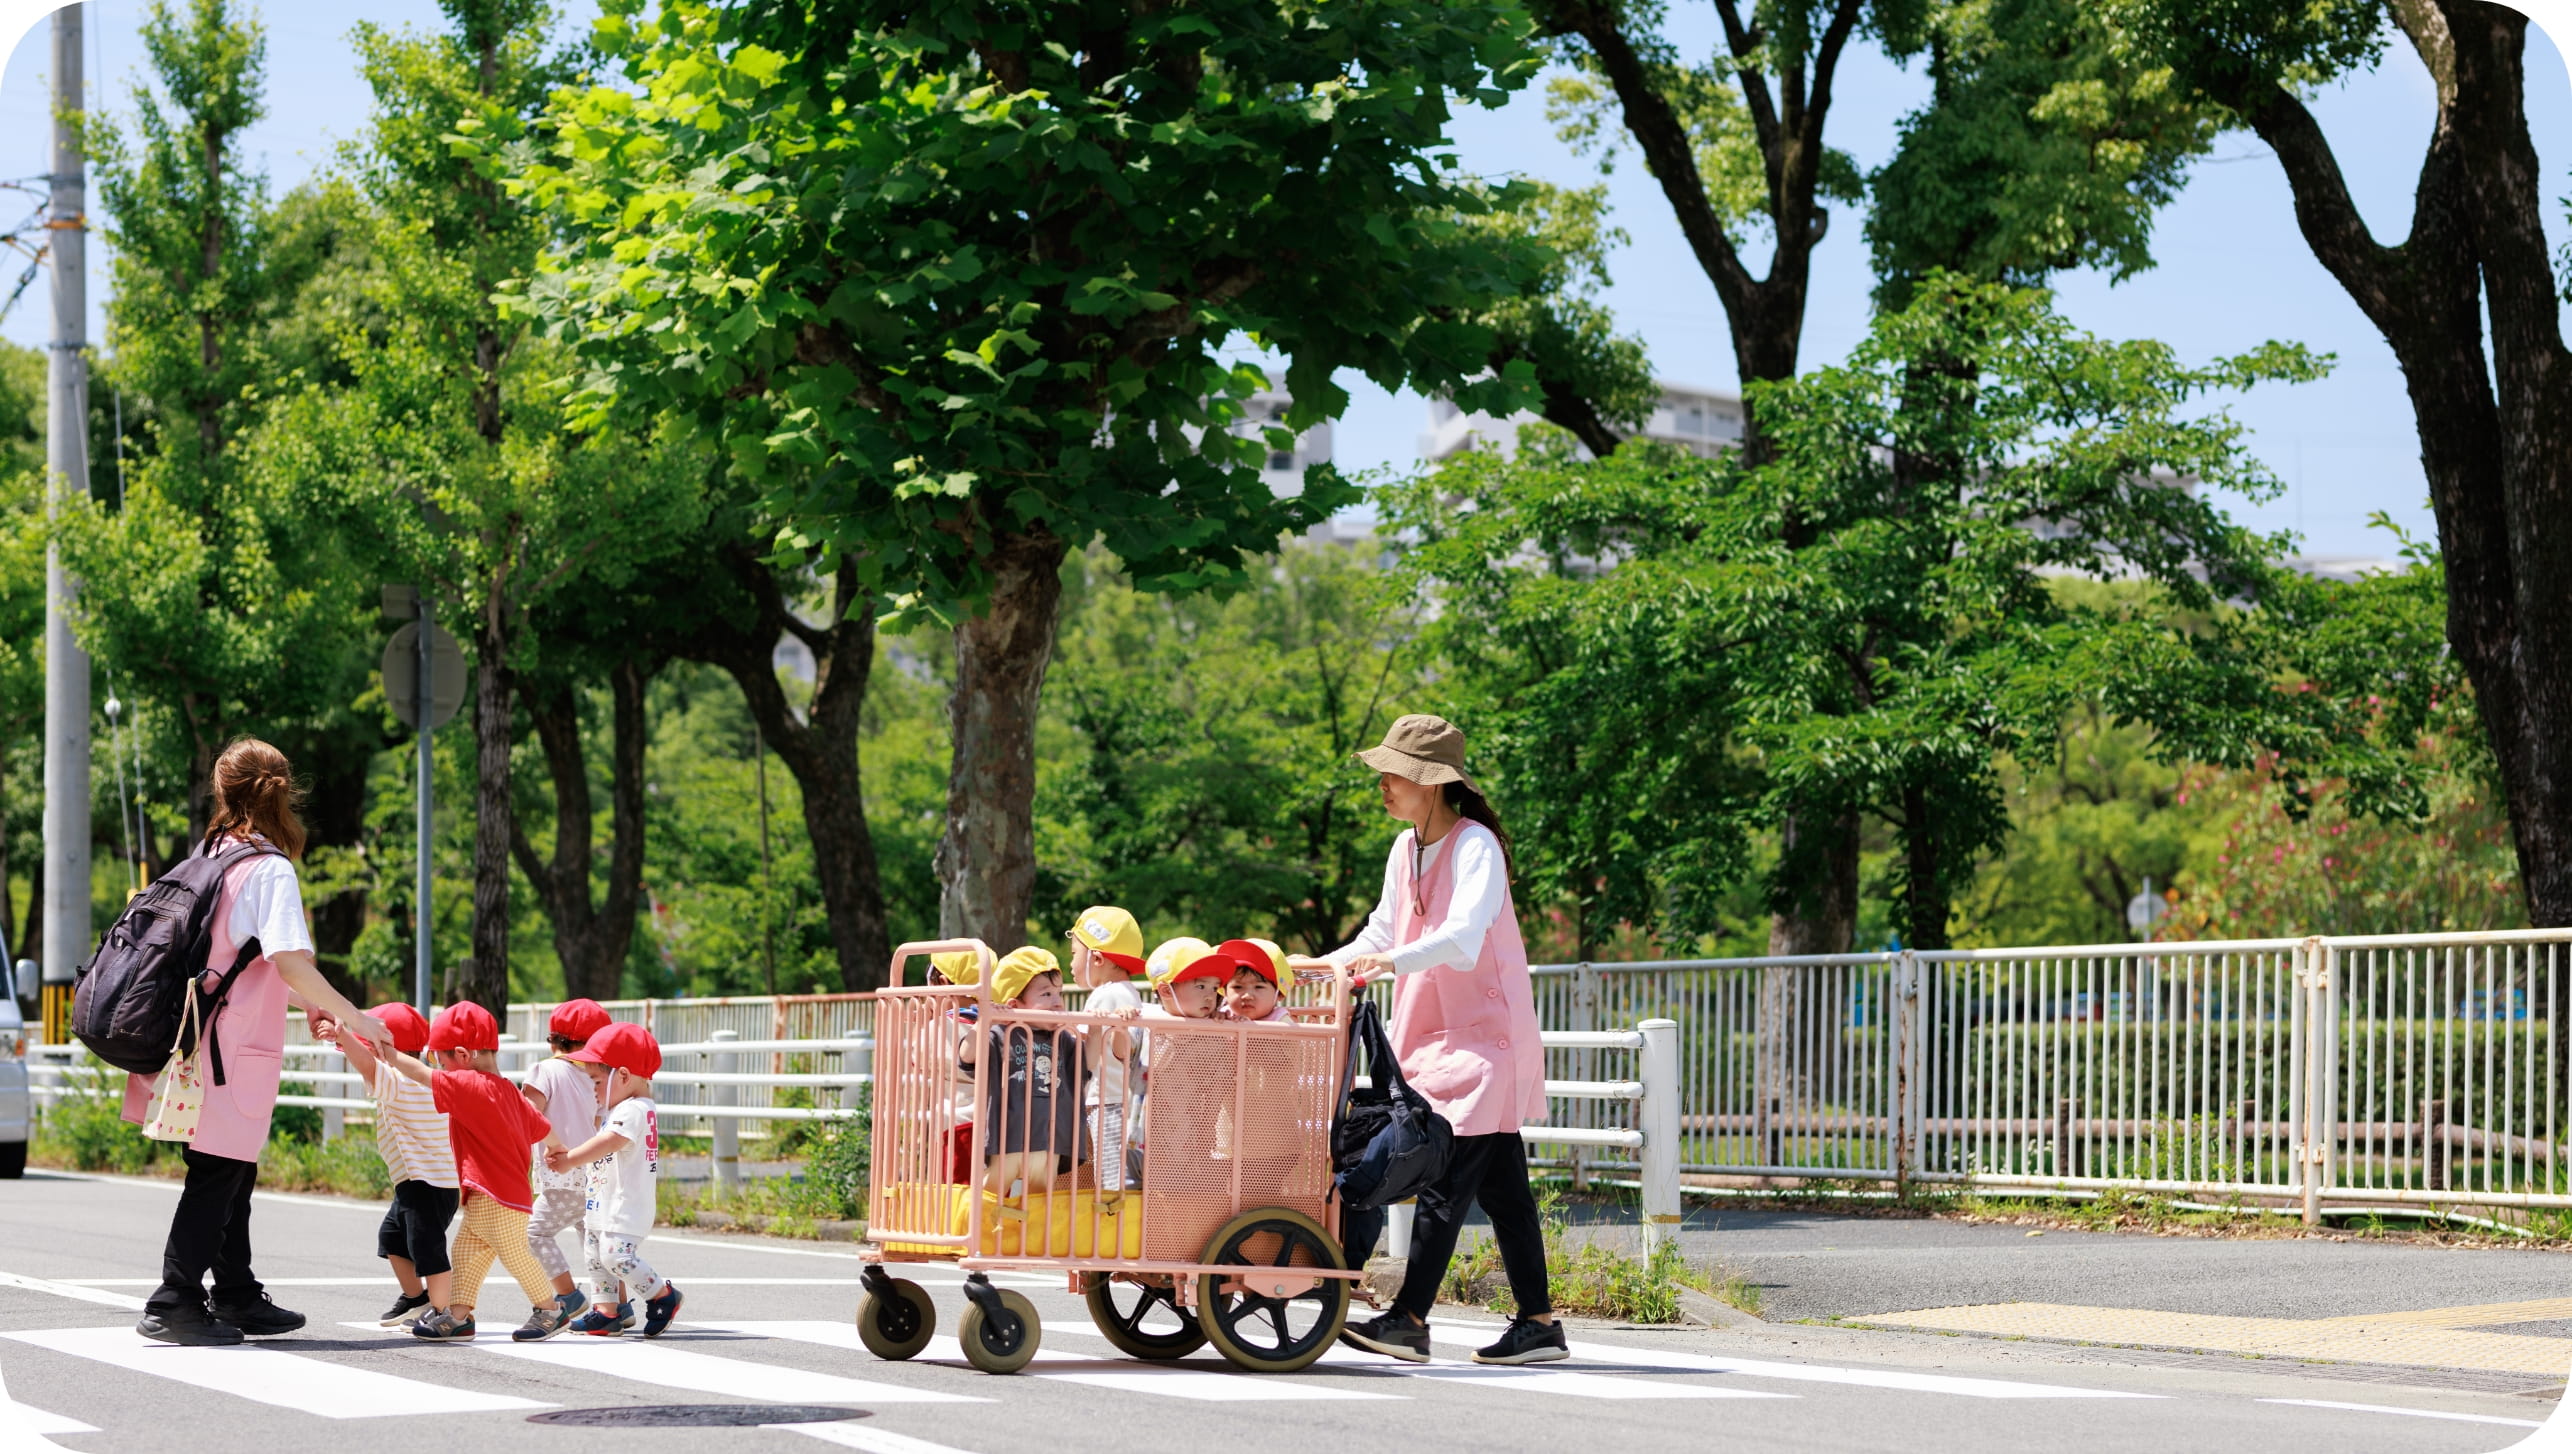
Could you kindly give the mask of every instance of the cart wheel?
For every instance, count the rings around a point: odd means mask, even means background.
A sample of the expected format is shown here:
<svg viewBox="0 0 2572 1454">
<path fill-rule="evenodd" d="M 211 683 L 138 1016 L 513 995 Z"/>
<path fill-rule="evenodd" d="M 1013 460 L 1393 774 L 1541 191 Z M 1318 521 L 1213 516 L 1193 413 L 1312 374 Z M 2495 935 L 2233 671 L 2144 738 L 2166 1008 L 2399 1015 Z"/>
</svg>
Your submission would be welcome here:
<svg viewBox="0 0 2572 1454">
<path fill-rule="evenodd" d="M 1097 1330 L 1119 1351 L 1143 1360 L 1172 1360 L 1181 1358 L 1203 1346 L 1207 1336 L 1191 1314 L 1179 1308 L 1173 1287 L 1123 1282 L 1105 1273 L 1090 1273 L 1085 1277 L 1085 1298 Z"/>
<path fill-rule="evenodd" d="M 1219 1352 L 1239 1368 L 1255 1372 L 1293 1372 L 1308 1366 L 1332 1345 L 1345 1322 L 1351 1287 L 1346 1279 L 1315 1278 L 1309 1286 L 1272 1296 L 1244 1283 L 1255 1282 L 1255 1271 L 1244 1274 L 1200 1274 L 1198 1297 L 1200 1326 Z M 1202 1259 L 1209 1264 L 1239 1264 L 1247 1270 L 1290 1273 L 1302 1269 L 1340 1269 L 1344 1263 L 1340 1247 L 1315 1220 L 1290 1209 L 1268 1208 L 1244 1213 L 1217 1232 Z"/>
<path fill-rule="evenodd" d="M 936 1326 L 936 1307 L 922 1286 L 907 1280 L 889 1280 L 886 1296 L 869 1289 L 861 1294 L 855 1318 L 861 1342 L 878 1358 L 896 1362 L 914 1357 L 930 1342 Z"/>
<path fill-rule="evenodd" d="M 1022 1293 L 1002 1288 L 996 1292 L 1003 1309 L 1003 1317 L 988 1317 L 980 1304 L 969 1300 L 959 1322 L 957 1335 L 967 1361 L 985 1373 L 1004 1374 L 1017 1372 L 1034 1357 L 1040 1344 L 1041 1330 L 1035 1307 Z"/>
</svg>

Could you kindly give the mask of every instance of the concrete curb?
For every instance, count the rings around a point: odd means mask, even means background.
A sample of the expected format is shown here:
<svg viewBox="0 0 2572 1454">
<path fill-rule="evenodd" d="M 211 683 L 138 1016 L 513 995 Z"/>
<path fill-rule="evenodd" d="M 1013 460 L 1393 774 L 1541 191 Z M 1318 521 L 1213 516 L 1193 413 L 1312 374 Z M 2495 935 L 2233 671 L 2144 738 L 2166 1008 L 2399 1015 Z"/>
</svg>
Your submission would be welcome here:
<svg viewBox="0 0 2572 1454">
<path fill-rule="evenodd" d="M 1769 1326 L 1763 1319 L 1734 1307 L 1711 1295 L 1692 1288 L 1683 1287 L 1678 1290 L 1678 1304 L 1683 1321 L 1704 1327 L 1728 1329 L 1755 1329 Z"/>
</svg>

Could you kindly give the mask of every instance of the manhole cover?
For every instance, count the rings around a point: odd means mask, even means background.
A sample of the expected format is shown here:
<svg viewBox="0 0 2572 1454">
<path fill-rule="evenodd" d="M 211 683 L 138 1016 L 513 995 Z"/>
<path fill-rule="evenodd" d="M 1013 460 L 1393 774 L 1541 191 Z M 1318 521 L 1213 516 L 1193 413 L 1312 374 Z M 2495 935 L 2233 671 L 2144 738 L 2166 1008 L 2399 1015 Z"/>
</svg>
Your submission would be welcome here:
<svg viewBox="0 0 2572 1454">
<path fill-rule="evenodd" d="M 611 1428 L 736 1427 L 849 1420 L 864 1417 L 865 1411 L 842 1407 L 815 1405 L 702 1404 L 688 1405 L 632 1406 L 560 1410 L 528 1416 L 528 1423 Z"/>
</svg>

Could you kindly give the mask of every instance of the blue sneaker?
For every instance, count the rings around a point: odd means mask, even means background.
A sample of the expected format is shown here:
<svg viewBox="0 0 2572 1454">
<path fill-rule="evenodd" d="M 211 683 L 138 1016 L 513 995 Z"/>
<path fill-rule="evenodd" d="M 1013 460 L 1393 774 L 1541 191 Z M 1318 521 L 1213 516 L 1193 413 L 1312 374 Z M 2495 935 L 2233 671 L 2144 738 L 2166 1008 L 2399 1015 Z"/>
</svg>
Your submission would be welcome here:
<svg viewBox="0 0 2572 1454">
<path fill-rule="evenodd" d="M 656 1337 L 666 1330 L 681 1308 L 683 1297 L 675 1285 L 665 1285 L 663 1293 L 645 1301 L 645 1318 L 642 1331 L 644 1337 Z"/>
<path fill-rule="evenodd" d="M 603 1304 L 595 1305 L 568 1324 L 567 1331 L 596 1336 L 616 1336 L 634 1326 L 635 1320 L 629 1304 L 621 1302 L 611 1306 Z"/>
</svg>

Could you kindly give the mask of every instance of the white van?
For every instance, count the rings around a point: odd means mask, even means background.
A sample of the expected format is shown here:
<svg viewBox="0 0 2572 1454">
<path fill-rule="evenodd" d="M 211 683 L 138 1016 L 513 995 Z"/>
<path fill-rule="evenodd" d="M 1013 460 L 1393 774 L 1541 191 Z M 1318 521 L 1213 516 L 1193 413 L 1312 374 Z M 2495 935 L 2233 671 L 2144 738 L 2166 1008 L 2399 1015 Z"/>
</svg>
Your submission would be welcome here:
<svg viewBox="0 0 2572 1454">
<path fill-rule="evenodd" d="M 18 984 L 11 970 L 13 959 L 4 940 L 0 940 L 0 1178 L 15 1179 L 24 1176 L 31 1128 L 29 1082 L 26 1057 L 27 1035 L 17 995 Z M 33 979 L 35 971 L 23 965 L 17 972 Z"/>
</svg>

